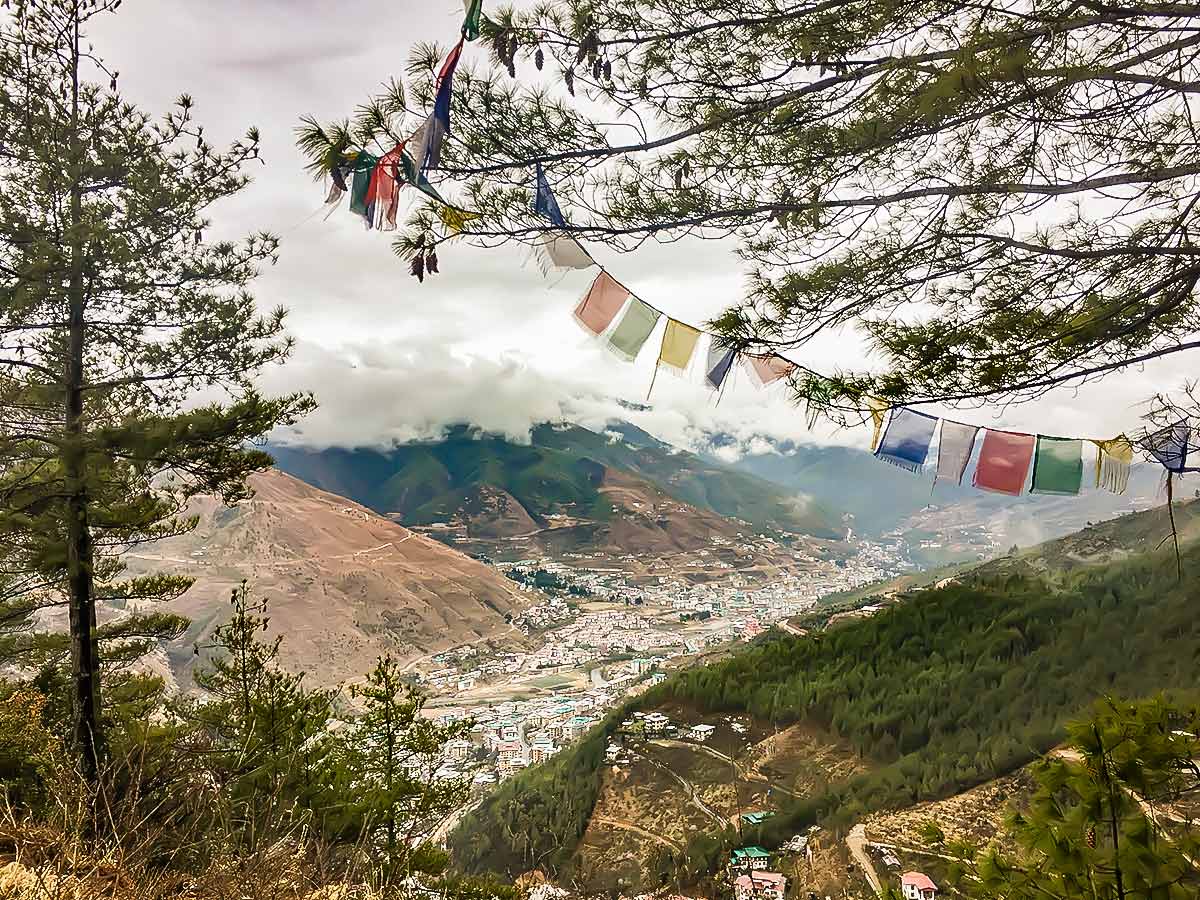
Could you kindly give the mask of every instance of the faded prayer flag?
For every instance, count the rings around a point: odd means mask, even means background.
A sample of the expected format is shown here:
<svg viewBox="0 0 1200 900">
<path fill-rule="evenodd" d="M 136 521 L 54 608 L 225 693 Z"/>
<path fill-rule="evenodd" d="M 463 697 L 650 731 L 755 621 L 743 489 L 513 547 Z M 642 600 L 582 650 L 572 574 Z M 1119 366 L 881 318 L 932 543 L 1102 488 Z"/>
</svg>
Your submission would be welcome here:
<svg viewBox="0 0 1200 900">
<path fill-rule="evenodd" d="M 979 428 L 976 426 L 944 420 L 942 422 L 935 481 L 950 481 L 960 485 L 972 454 Z"/>
<path fill-rule="evenodd" d="M 1036 440 L 1033 435 L 1006 432 L 987 429 L 981 451 L 974 478 L 974 485 L 981 489 L 1016 496 L 1022 493 L 1033 457 Z"/>
<path fill-rule="evenodd" d="M 482 0 L 464 0 L 465 16 L 461 31 L 467 41 L 473 41 L 479 37 L 482 8 Z"/>
<path fill-rule="evenodd" d="M 668 319 L 661 346 L 658 363 L 678 372 L 686 370 L 701 335 L 699 330 L 691 326 L 673 319 Z"/>
<path fill-rule="evenodd" d="M 1127 490 L 1135 449 L 1126 436 L 1122 435 L 1110 440 L 1092 441 L 1097 445 L 1096 476 L 1096 487 L 1117 494 L 1123 494 Z"/>
<path fill-rule="evenodd" d="M 1082 440 L 1052 437 L 1038 435 L 1036 442 L 1031 492 L 1041 494 L 1074 495 L 1080 493 L 1083 477 Z"/>
<path fill-rule="evenodd" d="M 1170 473 L 1180 474 L 1190 471 L 1187 465 L 1192 426 L 1184 420 L 1149 435 L 1140 442 L 1144 450 Z"/>
<path fill-rule="evenodd" d="M 607 272 L 601 271 L 592 284 L 589 290 L 574 311 L 575 320 L 594 335 L 600 335 L 606 330 L 630 296 L 629 291 L 609 276 Z"/>
<path fill-rule="evenodd" d="M 873 433 L 870 446 L 872 453 L 876 450 L 878 446 L 888 408 L 887 404 L 877 398 L 868 398 L 868 406 L 872 418 L 873 426 Z"/>
<path fill-rule="evenodd" d="M 373 174 L 378 158 L 371 154 L 364 151 L 358 153 L 354 163 L 354 172 L 351 188 L 350 211 L 364 219 L 367 229 L 373 226 L 374 211 L 369 194 L 372 182 Z"/>
<path fill-rule="evenodd" d="M 748 368 L 760 387 L 764 387 L 776 381 L 789 375 L 795 370 L 796 366 L 793 362 L 775 354 L 765 355 L 742 355 Z"/>
<path fill-rule="evenodd" d="M 736 351 L 720 346 L 714 338 L 710 344 L 705 372 L 705 380 L 708 386 L 714 390 L 720 389 L 732 367 L 736 356 Z"/>
<path fill-rule="evenodd" d="M 561 271 L 588 268 L 597 264 L 576 240 L 568 236 L 547 233 L 533 247 L 540 269 L 545 277 L 553 270 Z"/>
<path fill-rule="evenodd" d="M 566 221 L 561 211 L 543 170 L 540 164 L 536 164 L 534 211 L 550 220 L 555 226 L 566 227 Z"/>
<path fill-rule="evenodd" d="M 608 346 L 617 355 L 628 362 L 634 360 L 656 326 L 661 314 L 643 301 L 631 295 L 631 300 L 614 330 L 609 335 Z"/>
<path fill-rule="evenodd" d="M 894 410 L 875 454 L 881 460 L 915 473 L 920 471 L 926 460 L 938 421 L 938 418 L 904 407 Z"/>
</svg>

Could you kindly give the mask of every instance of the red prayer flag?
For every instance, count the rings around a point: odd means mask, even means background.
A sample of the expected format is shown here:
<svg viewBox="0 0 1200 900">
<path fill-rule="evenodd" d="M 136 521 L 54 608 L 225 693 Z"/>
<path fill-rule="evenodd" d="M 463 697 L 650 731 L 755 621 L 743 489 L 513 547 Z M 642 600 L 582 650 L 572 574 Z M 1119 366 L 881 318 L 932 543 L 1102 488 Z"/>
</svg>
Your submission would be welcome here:
<svg viewBox="0 0 1200 900">
<path fill-rule="evenodd" d="M 982 489 L 1016 496 L 1023 492 L 1035 449 L 1036 439 L 1033 435 L 994 431 L 987 428 L 974 478 L 975 486 Z"/>
<path fill-rule="evenodd" d="M 588 292 L 574 311 L 575 318 L 582 326 L 595 335 L 600 335 L 605 331 L 630 296 L 630 292 L 613 279 L 606 272 L 601 271 L 592 284 Z"/>
</svg>

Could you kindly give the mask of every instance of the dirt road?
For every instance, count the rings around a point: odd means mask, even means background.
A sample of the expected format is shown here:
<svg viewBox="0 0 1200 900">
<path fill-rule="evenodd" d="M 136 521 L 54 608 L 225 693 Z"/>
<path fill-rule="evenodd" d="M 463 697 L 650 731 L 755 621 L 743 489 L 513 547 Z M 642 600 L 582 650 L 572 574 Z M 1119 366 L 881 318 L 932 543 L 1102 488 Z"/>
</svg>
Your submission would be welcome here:
<svg viewBox="0 0 1200 900">
<path fill-rule="evenodd" d="M 677 853 L 682 853 L 684 849 L 679 843 L 662 835 L 651 832 L 632 823 L 621 820 L 598 816 L 593 816 L 591 822 L 598 823 L 635 833 L 642 837 L 667 847 Z"/>
<path fill-rule="evenodd" d="M 877 895 L 882 896 L 882 883 L 866 850 L 867 842 L 864 825 L 860 823 L 852 828 L 846 838 L 847 847 L 852 858 L 858 865 L 863 872 L 868 882 Z"/>
</svg>

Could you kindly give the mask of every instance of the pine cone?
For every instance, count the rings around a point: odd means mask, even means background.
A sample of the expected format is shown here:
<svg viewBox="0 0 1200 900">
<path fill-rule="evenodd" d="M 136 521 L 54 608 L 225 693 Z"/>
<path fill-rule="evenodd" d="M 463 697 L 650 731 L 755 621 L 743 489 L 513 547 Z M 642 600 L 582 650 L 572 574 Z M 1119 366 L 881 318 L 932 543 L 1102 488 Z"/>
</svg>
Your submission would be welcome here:
<svg viewBox="0 0 1200 900">
<path fill-rule="evenodd" d="M 426 257 L 425 264 L 426 271 L 431 274 L 439 274 L 438 263 L 438 258 L 435 251 L 431 251 Z"/>
<path fill-rule="evenodd" d="M 611 81 L 612 75 L 612 70 L 611 61 L 605 59 L 603 70 L 603 74 L 605 79 Z"/>
<path fill-rule="evenodd" d="M 682 169 L 676 170 L 674 181 L 676 190 L 681 190 L 683 185 L 683 180 L 684 174 Z"/>
<path fill-rule="evenodd" d="M 602 69 L 602 62 L 597 58 L 592 62 L 592 77 L 594 81 L 599 82 L 601 77 Z"/>
<path fill-rule="evenodd" d="M 544 63 L 544 54 L 542 48 L 538 47 L 535 53 L 534 62 L 535 60 L 535 66 L 538 71 L 542 70 Z"/>
<path fill-rule="evenodd" d="M 425 259 L 423 255 L 418 254 L 412 257 L 410 265 L 410 274 L 418 279 L 419 282 L 423 283 L 425 270 Z"/>
<path fill-rule="evenodd" d="M 574 73 L 573 69 L 567 69 L 564 74 L 564 79 L 568 92 L 571 96 L 575 96 L 574 85 Z"/>
</svg>

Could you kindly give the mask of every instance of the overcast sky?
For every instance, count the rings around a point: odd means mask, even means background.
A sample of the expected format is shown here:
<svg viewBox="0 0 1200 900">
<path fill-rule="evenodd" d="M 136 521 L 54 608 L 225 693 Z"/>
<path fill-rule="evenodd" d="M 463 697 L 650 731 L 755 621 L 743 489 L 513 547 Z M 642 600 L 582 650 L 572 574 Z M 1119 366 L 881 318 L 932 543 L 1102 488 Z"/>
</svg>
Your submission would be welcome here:
<svg viewBox="0 0 1200 900">
<path fill-rule="evenodd" d="M 364 445 L 434 436 L 447 424 L 466 420 L 522 439 L 532 423 L 566 417 L 597 427 L 609 416 L 624 416 L 673 443 L 693 446 L 705 431 L 726 430 L 750 441 L 757 435 L 866 446 L 865 429 L 810 432 L 779 391 L 757 392 L 742 378 L 715 408 L 703 387 L 660 376 L 650 412 L 634 414 L 616 407 L 616 400 L 644 401 L 653 359 L 629 366 L 596 347 L 573 322 L 570 311 L 595 272 L 575 272 L 551 287 L 519 248 L 483 250 L 455 244 L 438 251 L 443 273 L 419 285 L 391 252 L 389 235 L 368 231 L 343 208 L 327 221 L 311 216 L 322 201 L 322 188 L 307 176 L 292 131 L 304 113 L 326 120 L 344 117 L 385 79 L 401 75 L 408 50 L 416 41 L 455 39 L 463 11 L 460 0 L 340 0 L 126 0 L 118 14 L 93 27 L 91 37 L 110 67 L 118 69 L 125 97 L 159 114 L 182 92 L 190 93 L 207 138 L 219 146 L 255 125 L 262 131 L 265 166 L 254 172 L 255 184 L 217 210 L 216 233 L 232 237 L 263 228 L 282 235 L 280 264 L 265 272 L 255 288 L 261 306 L 285 305 L 299 348 L 292 363 L 263 377 L 268 390 L 312 389 L 322 407 L 302 425 L 301 439 L 316 444 Z M 589 247 L 624 283 L 675 317 L 698 324 L 741 296 L 744 277 L 728 246 L 696 242 L 646 246 L 627 256 Z M 958 418 L 983 425 L 1079 436 L 1104 436 L 1137 426 L 1137 403 L 1155 391 L 1180 385 L 1187 368 L 1177 362 L 1114 378 L 1079 392 L 1061 391 L 1037 405 L 957 413 Z M 854 336 L 841 335 L 791 354 L 817 370 L 862 358 Z M 468 44 L 463 61 L 485 59 L 484 46 Z"/>
</svg>

